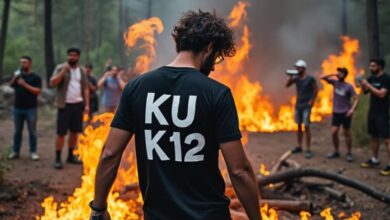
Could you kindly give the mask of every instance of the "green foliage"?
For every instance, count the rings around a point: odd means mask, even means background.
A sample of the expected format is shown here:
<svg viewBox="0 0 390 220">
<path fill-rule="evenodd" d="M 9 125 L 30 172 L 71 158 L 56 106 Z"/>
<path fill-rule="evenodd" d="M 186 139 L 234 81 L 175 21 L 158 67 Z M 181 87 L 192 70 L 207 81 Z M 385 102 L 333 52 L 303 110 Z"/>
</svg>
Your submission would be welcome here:
<svg viewBox="0 0 390 220">
<path fill-rule="evenodd" d="M 3 177 L 5 173 L 9 168 L 10 170 L 10 165 L 8 159 L 7 161 L 7 156 L 10 151 L 10 149 L 5 149 L 7 150 L 0 151 L 0 184 L 2 183 L 3 179 Z"/>
</svg>

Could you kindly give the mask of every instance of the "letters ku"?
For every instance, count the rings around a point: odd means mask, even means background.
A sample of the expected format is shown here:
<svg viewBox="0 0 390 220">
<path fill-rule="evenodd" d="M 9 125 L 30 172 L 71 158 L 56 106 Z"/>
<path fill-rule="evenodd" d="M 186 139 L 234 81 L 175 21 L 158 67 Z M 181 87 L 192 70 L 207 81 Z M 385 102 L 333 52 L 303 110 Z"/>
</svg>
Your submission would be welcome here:
<svg viewBox="0 0 390 220">
<path fill-rule="evenodd" d="M 152 116 L 154 115 L 160 125 L 170 125 L 159 108 L 165 101 L 172 97 L 172 95 L 164 94 L 156 99 L 155 93 L 148 93 L 146 103 L 145 120 L 145 124 L 152 124 Z M 189 95 L 187 115 L 185 119 L 179 119 L 178 115 L 179 111 L 180 99 L 180 95 L 174 95 L 172 103 L 171 114 L 172 120 L 174 125 L 180 128 L 185 128 L 189 126 L 193 123 L 195 115 L 197 96 Z M 167 130 L 160 130 L 153 137 L 151 130 L 145 129 L 145 141 L 148 160 L 153 160 L 153 153 L 154 151 L 161 161 L 166 161 L 170 159 L 157 142 L 163 137 Z M 184 162 L 196 162 L 204 160 L 204 155 L 196 155 L 202 150 L 205 145 L 205 139 L 203 135 L 199 133 L 191 133 L 184 140 L 184 144 L 191 145 L 192 141 L 196 141 L 198 145 L 187 151 L 184 157 Z M 179 162 L 183 162 L 182 153 L 182 145 L 180 132 L 173 132 L 172 136 L 170 136 L 169 141 L 173 143 L 175 156 L 175 161 Z"/>
</svg>

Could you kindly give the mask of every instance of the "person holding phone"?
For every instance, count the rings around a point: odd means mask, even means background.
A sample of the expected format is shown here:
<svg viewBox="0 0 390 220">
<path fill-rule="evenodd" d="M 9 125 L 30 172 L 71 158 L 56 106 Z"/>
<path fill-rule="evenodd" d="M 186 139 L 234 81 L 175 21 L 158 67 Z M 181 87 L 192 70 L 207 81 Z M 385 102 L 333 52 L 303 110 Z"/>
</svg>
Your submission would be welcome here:
<svg viewBox="0 0 390 220">
<path fill-rule="evenodd" d="M 78 134 L 82 132 L 83 126 L 83 113 L 89 114 L 89 89 L 87 76 L 83 69 L 79 66 L 80 50 L 76 48 L 70 48 L 67 50 L 68 60 L 65 62 L 57 66 L 50 80 L 50 86 L 58 88 L 57 97 L 57 105 L 58 109 L 57 118 L 57 135 L 55 144 L 56 146 L 56 154 L 54 167 L 57 169 L 62 169 L 63 167 L 61 159 L 61 154 L 65 139 L 65 137 L 69 131 L 68 143 L 69 151 L 67 162 L 74 164 L 79 164 L 81 163 L 73 153 L 77 143 L 78 138 Z"/>
<path fill-rule="evenodd" d="M 126 83 L 122 78 L 120 74 L 120 69 L 119 67 L 115 65 L 111 67 L 106 69 L 106 71 L 98 82 L 98 87 L 103 89 L 103 93 L 102 102 L 105 112 L 115 112 L 120 100 L 120 97 L 124 88 L 126 84 Z"/>
<path fill-rule="evenodd" d="M 37 110 L 38 104 L 37 97 L 40 96 L 42 84 L 40 76 L 32 71 L 32 59 L 28 56 L 22 56 L 20 59 L 20 66 L 14 75 L 10 82 L 11 87 L 13 87 L 15 92 L 15 98 L 13 112 L 14 125 L 15 129 L 13 139 L 13 150 L 8 157 L 10 159 L 14 159 L 19 158 L 19 155 L 22 142 L 22 137 L 24 121 L 26 121 L 29 133 L 30 153 L 30 159 L 35 161 L 40 159 L 37 153 Z"/>
</svg>

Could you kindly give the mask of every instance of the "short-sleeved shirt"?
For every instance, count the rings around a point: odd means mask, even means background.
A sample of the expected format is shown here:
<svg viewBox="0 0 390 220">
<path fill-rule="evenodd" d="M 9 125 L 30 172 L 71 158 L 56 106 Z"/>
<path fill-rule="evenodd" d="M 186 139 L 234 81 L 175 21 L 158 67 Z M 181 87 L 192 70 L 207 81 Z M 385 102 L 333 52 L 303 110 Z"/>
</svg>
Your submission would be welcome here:
<svg viewBox="0 0 390 220">
<path fill-rule="evenodd" d="M 144 201 L 144 207 L 145 219 L 157 219 L 161 220 L 180 219 L 218 220 L 230 219 L 228 198 L 224 195 L 225 185 L 218 166 L 219 144 L 241 139 L 237 113 L 230 89 L 192 68 L 162 67 L 134 79 L 129 82 L 123 92 L 120 104 L 111 126 L 135 133 L 136 148 L 139 182 Z"/>
<path fill-rule="evenodd" d="M 19 109 L 23 109 L 36 108 L 37 106 L 37 95 L 34 94 L 29 91 L 25 88 L 17 84 L 16 80 L 15 82 L 12 86 L 15 90 L 15 96 L 14 107 Z M 41 88 L 42 86 L 41 78 L 38 74 L 32 73 L 28 74 L 22 73 L 18 76 L 20 77 L 28 84 L 32 86 L 37 88 Z"/>
<path fill-rule="evenodd" d="M 103 92 L 102 102 L 105 107 L 114 107 L 118 106 L 120 99 L 122 91 L 120 87 L 118 79 L 112 76 L 109 76 L 104 83 Z"/>
<path fill-rule="evenodd" d="M 341 81 L 332 79 L 329 79 L 328 82 L 334 87 L 333 104 L 333 113 L 347 113 L 351 108 L 351 97 L 357 96 L 356 95 L 356 93 L 352 85 L 346 82 Z"/>
<path fill-rule="evenodd" d="M 315 92 L 316 81 L 314 77 L 308 75 L 302 79 L 299 77 L 295 77 L 292 82 L 296 84 L 297 93 L 297 96 L 296 107 L 301 108 L 308 107 L 311 100 L 314 96 Z"/>
<path fill-rule="evenodd" d="M 369 109 L 369 116 L 382 116 L 389 117 L 389 102 L 390 82 L 390 76 L 385 73 L 378 77 L 374 75 L 373 75 L 368 78 L 368 82 L 373 86 L 378 89 L 380 89 L 384 88 L 388 91 L 385 97 L 381 98 L 371 93 Z"/>
</svg>

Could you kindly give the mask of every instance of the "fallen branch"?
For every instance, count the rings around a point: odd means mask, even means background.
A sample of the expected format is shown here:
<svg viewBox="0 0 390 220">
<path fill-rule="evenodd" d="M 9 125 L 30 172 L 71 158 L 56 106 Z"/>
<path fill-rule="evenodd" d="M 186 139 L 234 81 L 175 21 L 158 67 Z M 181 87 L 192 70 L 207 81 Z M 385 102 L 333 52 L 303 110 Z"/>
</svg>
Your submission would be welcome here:
<svg viewBox="0 0 390 220">
<path fill-rule="evenodd" d="M 258 187 L 260 188 L 267 185 L 293 179 L 296 178 L 313 176 L 311 177 L 318 177 L 332 180 L 344 185 L 351 187 L 360 191 L 378 200 L 387 204 L 390 204 L 390 196 L 372 187 L 367 185 L 364 183 L 357 180 L 352 179 L 339 174 L 310 168 L 298 168 L 300 169 L 295 169 L 284 171 L 274 174 L 267 176 L 257 176 Z"/>
<path fill-rule="evenodd" d="M 312 204 L 308 201 L 304 201 L 284 200 L 261 200 L 261 205 L 266 204 L 271 208 L 282 210 L 295 212 L 304 211 L 308 211 L 310 212 L 312 208 Z"/>
<path fill-rule="evenodd" d="M 270 172 L 272 174 L 273 174 L 280 170 L 281 167 L 285 160 L 286 160 L 291 156 L 292 152 L 293 151 L 289 150 L 283 154 L 271 169 Z"/>
<path fill-rule="evenodd" d="M 341 192 L 337 190 L 330 187 L 323 187 L 322 190 L 326 193 L 332 197 L 333 197 L 341 201 L 345 201 L 346 200 L 346 196 L 345 192 Z"/>
</svg>

